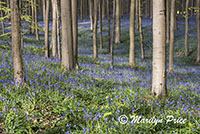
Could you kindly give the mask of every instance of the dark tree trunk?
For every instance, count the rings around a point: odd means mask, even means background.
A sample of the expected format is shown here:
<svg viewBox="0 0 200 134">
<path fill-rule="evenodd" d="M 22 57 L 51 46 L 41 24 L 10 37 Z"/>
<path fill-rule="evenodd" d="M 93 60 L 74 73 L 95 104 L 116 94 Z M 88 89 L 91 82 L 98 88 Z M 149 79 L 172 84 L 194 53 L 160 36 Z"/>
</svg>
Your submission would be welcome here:
<svg viewBox="0 0 200 134">
<path fill-rule="evenodd" d="M 110 54 L 110 50 L 111 38 L 110 31 L 111 33 L 110 22 L 110 9 L 109 4 L 110 4 L 109 0 L 107 0 L 107 13 L 108 27 L 108 51 Z"/>
</svg>

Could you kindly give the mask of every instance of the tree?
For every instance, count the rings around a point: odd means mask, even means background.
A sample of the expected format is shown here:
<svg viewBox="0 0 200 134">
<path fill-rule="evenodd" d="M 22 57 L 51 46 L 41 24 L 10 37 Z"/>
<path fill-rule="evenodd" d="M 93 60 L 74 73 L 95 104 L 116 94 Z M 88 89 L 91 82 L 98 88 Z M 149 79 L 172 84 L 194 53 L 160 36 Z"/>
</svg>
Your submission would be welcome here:
<svg viewBox="0 0 200 134">
<path fill-rule="evenodd" d="M 134 44 L 135 40 L 135 36 L 134 38 L 135 34 L 135 16 L 134 18 L 135 14 L 135 0 L 131 0 L 130 13 L 130 26 L 129 30 L 130 38 L 130 42 L 129 57 L 129 64 L 131 68 L 134 68 L 135 66 L 135 42 Z"/>
<path fill-rule="evenodd" d="M 46 4 L 45 0 L 42 0 L 42 4 L 43 8 L 42 7 L 43 11 L 43 21 L 45 25 L 45 18 L 46 12 L 45 14 L 46 8 Z M 45 32 L 45 28 L 44 26 L 44 30 Z"/>
<path fill-rule="evenodd" d="M 189 16 L 188 18 L 189 14 L 189 10 L 188 12 L 189 3 L 189 0 L 186 0 L 186 6 L 185 11 L 186 9 L 185 20 L 185 56 L 188 56 L 189 55 L 189 51 L 188 38 L 189 24 L 188 25 L 189 21 L 188 23 L 189 19 L 188 20 Z"/>
<path fill-rule="evenodd" d="M 120 0 L 116 0 L 116 30 L 115 43 L 120 43 Z"/>
<path fill-rule="evenodd" d="M 165 80 L 165 0 L 153 0 L 153 40 L 153 65 L 152 84 L 152 88 L 150 92 L 157 97 L 161 96 L 162 97 L 166 95 L 167 95 L 166 85 Z"/>
<path fill-rule="evenodd" d="M 138 9 L 139 5 L 139 0 L 136 0 L 136 10 L 135 8 L 136 12 L 136 29 L 139 30 L 139 7 Z"/>
<path fill-rule="evenodd" d="M 173 63 L 174 49 L 174 36 L 175 22 L 175 0 L 172 0 L 171 3 L 171 18 L 170 33 L 170 43 L 169 58 L 169 73 L 172 73 L 173 71 Z"/>
<path fill-rule="evenodd" d="M 58 58 L 61 59 L 61 51 L 60 38 L 60 23 L 61 19 L 60 14 L 60 0 L 58 0 L 57 3 L 56 8 L 57 6 L 56 10 L 57 9 L 56 13 L 57 15 L 57 25 L 56 23 L 57 29 L 57 39 L 58 53 L 57 51 L 58 55 Z"/>
<path fill-rule="evenodd" d="M 108 39 L 107 37 L 108 41 L 108 51 L 110 54 L 110 49 L 111 39 L 110 30 L 111 32 L 110 23 L 110 9 L 109 4 L 110 4 L 109 0 L 107 0 L 107 13 L 108 27 L 108 32 L 107 30 L 108 34 Z"/>
<path fill-rule="evenodd" d="M 107 0 L 102 0 L 102 19 L 106 18 L 105 17 L 106 11 L 106 4 L 107 6 L 106 1 Z"/>
<path fill-rule="evenodd" d="M 169 29 L 170 31 L 169 27 L 170 23 L 169 25 L 169 19 L 170 21 L 169 16 L 169 8 L 170 10 L 169 5 L 169 0 L 166 0 L 166 43 L 168 44 L 170 40 L 169 36 L 170 38 L 170 34 L 169 31 L 170 33 Z"/>
<path fill-rule="evenodd" d="M 78 63 L 78 42 L 77 44 L 78 38 L 77 34 L 78 32 L 78 23 L 77 19 L 78 21 L 77 16 L 77 0 L 72 0 L 72 22 L 73 36 L 73 48 L 74 52 L 73 50 L 74 58 L 74 65 L 77 65 Z"/>
<path fill-rule="evenodd" d="M 34 0 L 31 0 L 31 5 L 32 19 L 32 32 L 30 33 L 34 34 L 35 31 L 35 27 L 34 29 L 35 25 L 35 13 L 34 9 L 35 5 L 34 4 Z"/>
<path fill-rule="evenodd" d="M 200 1 L 198 0 L 196 2 L 197 9 L 198 11 L 196 17 L 196 21 L 197 35 L 197 43 L 198 41 L 197 46 L 197 55 L 196 62 L 199 63 L 200 63 L 200 21 L 199 23 L 200 15 L 200 10 L 199 12 L 200 8 Z"/>
<path fill-rule="evenodd" d="M 52 15 L 53 13 L 52 17 L 53 15 L 52 26 L 52 53 L 53 57 L 57 57 L 57 0 L 52 0 Z"/>
<path fill-rule="evenodd" d="M 139 8 L 138 6 L 139 10 L 138 8 L 139 12 L 139 28 L 140 38 L 141 52 L 141 58 L 144 59 L 145 58 L 144 49 L 143 38 L 142 25 L 142 3 L 141 2 L 143 1 L 139 0 L 138 3 Z"/>
<path fill-rule="evenodd" d="M 71 4 L 71 0 L 61 0 L 61 14 L 62 30 L 62 55 L 61 64 L 69 70 L 71 71 L 74 67 L 73 49 L 73 41 L 72 32 L 72 19 Z"/>
<path fill-rule="evenodd" d="M 99 26 L 100 40 L 100 50 L 104 49 L 103 48 L 103 41 L 102 28 L 102 1 L 100 0 L 99 3 Z"/>
<path fill-rule="evenodd" d="M 112 35 L 111 39 L 110 52 L 111 59 L 110 66 L 111 69 L 114 69 L 114 64 L 113 51 L 114 42 L 115 32 L 115 16 L 116 4 L 116 0 L 113 0 L 113 14 L 112 18 L 113 16 L 112 21 Z"/>
<path fill-rule="evenodd" d="M 99 0 L 94 0 L 94 18 L 93 33 L 93 57 L 96 58 L 98 57 L 98 53 L 97 42 L 97 21 L 98 17 L 97 19 L 98 11 L 98 4 Z"/>
<path fill-rule="evenodd" d="M 93 24 L 94 26 L 93 22 L 94 24 L 93 15 L 93 10 L 94 4 L 93 0 L 89 0 L 89 6 L 90 20 L 91 30 L 93 30 Z M 94 0 L 94 1 L 95 1 L 96 0 Z"/>
<path fill-rule="evenodd" d="M 36 40 L 38 41 L 39 40 L 39 36 L 38 25 L 38 19 L 37 15 L 38 17 L 37 8 L 37 0 L 34 0 L 34 5 L 35 3 L 34 9 L 34 13 L 35 17 L 34 15 L 35 25 L 35 30 Z"/>
<path fill-rule="evenodd" d="M 5 28 L 4 19 L 1 20 L 2 28 L 2 34 L 5 34 Z M 4 13 L 2 9 L 1 8 L 2 5 L 1 0 L 0 1 L 0 8 L 1 10 L 0 11 L 2 19 L 4 17 Z"/>
<path fill-rule="evenodd" d="M 45 15 L 45 57 L 49 57 L 50 56 L 49 53 L 49 7 L 50 3 L 49 2 L 51 1 L 47 0 L 46 0 L 46 4 Z"/>
<path fill-rule="evenodd" d="M 11 5 L 11 17 L 12 39 L 12 53 L 13 59 L 14 75 L 14 79 L 15 85 L 18 85 L 22 83 L 25 83 L 25 74 L 23 64 L 22 54 L 21 37 L 21 23 L 20 16 L 19 5 L 19 1 L 17 0 L 12 0 Z"/>
<path fill-rule="evenodd" d="M 28 10 L 27 15 L 31 16 L 31 7 L 32 7 L 29 0 L 28 2 L 27 0 Z M 27 22 L 29 23 L 28 26 L 28 34 L 31 34 L 31 25 L 32 21 Z"/>
</svg>

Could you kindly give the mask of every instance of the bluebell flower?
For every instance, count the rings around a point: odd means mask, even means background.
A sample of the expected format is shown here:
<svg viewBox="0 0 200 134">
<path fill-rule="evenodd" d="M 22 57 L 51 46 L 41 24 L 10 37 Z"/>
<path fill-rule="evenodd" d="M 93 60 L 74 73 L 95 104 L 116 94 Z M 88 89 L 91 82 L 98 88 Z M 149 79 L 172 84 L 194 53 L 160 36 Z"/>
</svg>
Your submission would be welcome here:
<svg viewBox="0 0 200 134">
<path fill-rule="evenodd" d="M 83 131 L 83 133 L 86 133 L 87 132 L 87 128 L 86 127 Z"/>
<path fill-rule="evenodd" d="M 71 133 L 70 129 L 69 131 L 65 132 L 65 134 L 70 134 Z"/>
</svg>

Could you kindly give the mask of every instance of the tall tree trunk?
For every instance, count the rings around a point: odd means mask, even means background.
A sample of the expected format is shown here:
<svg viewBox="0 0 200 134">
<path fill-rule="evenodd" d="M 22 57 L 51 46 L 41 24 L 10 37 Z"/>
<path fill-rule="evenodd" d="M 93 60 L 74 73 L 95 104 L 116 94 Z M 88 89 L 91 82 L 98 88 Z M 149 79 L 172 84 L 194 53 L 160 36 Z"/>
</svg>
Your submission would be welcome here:
<svg viewBox="0 0 200 134">
<path fill-rule="evenodd" d="M 42 0 L 43 12 L 43 21 L 45 25 L 45 20 L 46 12 L 45 14 L 46 8 L 46 1 L 44 0 Z M 45 26 L 43 30 L 45 31 Z"/>
<path fill-rule="evenodd" d="M 150 0 L 150 19 L 154 18 L 153 17 L 153 0 Z"/>
<path fill-rule="evenodd" d="M 123 17 L 124 13 L 124 3 L 126 3 L 126 0 L 121 1 L 123 0 L 119 0 L 120 10 L 120 18 Z"/>
<path fill-rule="evenodd" d="M 73 41 L 72 32 L 73 34 L 72 27 L 72 18 L 71 14 L 72 16 L 71 7 L 71 0 L 61 0 L 61 12 L 62 28 L 62 57 L 61 64 L 69 70 L 71 71 L 74 67 L 74 63 L 73 59 L 74 61 L 73 54 Z"/>
<path fill-rule="evenodd" d="M 77 12 L 77 0 L 72 0 L 72 21 L 73 35 L 73 48 L 74 52 L 73 50 L 74 56 L 74 65 L 78 65 L 78 42 L 77 44 L 78 38 L 77 34 L 78 32 L 78 22 L 77 15 L 78 17 Z"/>
<path fill-rule="evenodd" d="M 57 57 L 57 8 L 56 10 L 57 6 L 56 7 L 57 3 L 57 0 L 52 0 L 52 11 L 53 9 L 52 14 L 53 14 L 52 17 L 53 15 L 52 26 L 52 53 L 53 57 Z"/>
<path fill-rule="evenodd" d="M 139 30 L 139 0 L 136 0 L 136 29 Z"/>
<path fill-rule="evenodd" d="M 116 32 L 115 43 L 120 43 L 120 31 L 121 33 L 120 28 L 121 28 L 120 25 L 120 0 L 116 0 Z"/>
<path fill-rule="evenodd" d="M 34 0 L 35 6 L 34 5 L 35 18 L 35 30 L 36 40 L 38 41 L 39 40 L 39 36 L 38 25 L 38 19 L 37 15 L 38 17 L 37 8 L 37 0 Z"/>
<path fill-rule="evenodd" d="M 189 51 L 188 38 L 189 24 L 188 25 L 189 21 L 189 18 L 188 20 L 189 16 L 189 11 L 188 10 L 189 4 L 189 0 L 186 0 L 186 7 L 185 11 L 186 9 L 185 22 L 185 56 L 188 56 L 189 55 Z"/>
<path fill-rule="evenodd" d="M 46 0 L 46 4 L 45 17 L 45 57 L 49 57 L 50 56 L 49 51 L 49 11 L 50 1 L 48 0 Z"/>
<path fill-rule="evenodd" d="M 94 12 L 93 9 L 94 5 L 93 0 L 89 0 L 89 7 L 90 17 L 90 21 L 91 29 L 92 31 L 94 26 L 93 13 Z"/>
<path fill-rule="evenodd" d="M 108 27 L 108 51 L 110 54 L 110 50 L 111 38 L 110 31 L 111 33 L 110 22 L 110 11 L 109 2 L 110 4 L 109 0 L 107 0 L 107 13 Z"/>
<path fill-rule="evenodd" d="M 32 12 L 31 10 L 32 14 L 32 34 L 36 33 L 35 32 L 35 15 L 34 6 L 35 8 L 34 0 L 31 0 L 31 6 Z"/>
<path fill-rule="evenodd" d="M 112 25 L 112 35 L 111 39 L 110 52 L 111 59 L 110 66 L 111 69 L 114 69 L 114 64 L 113 51 L 114 42 L 115 30 L 115 11 L 117 11 L 116 8 L 116 0 L 113 0 L 113 12 Z"/>
<path fill-rule="evenodd" d="M 170 35 L 170 44 L 169 59 L 169 73 L 173 73 L 173 62 L 174 48 L 174 36 L 175 22 L 174 17 L 175 19 L 175 0 L 172 0 L 171 3 L 171 20 Z"/>
<path fill-rule="evenodd" d="M 145 0 L 145 13 L 146 17 L 149 17 L 149 0 Z"/>
<path fill-rule="evenodd" d="M 191 8 L 190 11 L 190 15 L 192 16 L 194 11 L 193 8 Z M 190 7 L 193 7 L 194 0 L 190 0 L 191 2 L 191 3 Z"/>
<path fill-rule="evenodd" d="M 19 5 L 18 0 L 12 0 L 11 5 L 11 24 L 12 32 L 12 49 L 13 61 L 14 73 L 14 77 L 15 85 L 18 85 L 22 83 L 25 83 L 25 74 L 23 64 L 22 54 L 21 41 L 21 26 L 19 10 Z"/>
<path fill-rule="evenodd" d="M 135 14 L 135 0 L 131 0 L 130 11 L 130 26 L 129 30 L 130 38 L 130 47 L 129 51 L 130 49 L 129 56 L 129 64 L 131 68 L 134 68 L 135 66 L 135 42 L 134 44 L 135 40 L 135 16 L 134 18 Z"/>
<path fill-rule="evenodd" d="M 143 38 L 142 25 L 142 3 L 141 2 L 143 1 L 140 0 L 138 1 L 139 5 L 138 3 L 139 7 L 138 6 L 139 10 L 138 8 L 139 12 L 139 28 L 140 38 L 141 52 L 141 58 L 144 59 L 145 57 L 144 51 Z"/>
<path fill-rule="evenodd" d="M 28 26 L 28 33 L 31 34 L 31 21 L 27 22 L 29 23 Z M 31 6 L 28 6 L 28 15 L 31 16 Z M 29 1 L 26 3 L 29 4 Z"/>
<path fill-rule="evenodd" d="M 80 19 L 83 20 L 83 0 L 80 0 Z"/>
<path fill-rule="evenodd" d="M 198 40 L 197 47 L 197 57 L 196 62 L 199 63 L 200 63 L 200 21 L 199 23 L 200 15 L 200 11 L 199 13 L 200 7 L 200 1 L 198 0 L 196 2 L 196 6 L 198 11 L 196 17 L 196 21 L 197 35 L 197 42 Z"/>
<path fill-rule="evenodd" d="M 102 28 L 102 1 L 100 0 L 99 3 L 99 27 L 100 41 L 100 50 L 104 49 L 103 48 L 103 41 Z"/>
<path fill-rule="evenodd" d="M 5 34 L 5 26 L 3 18 L 1 21 L 2 27 L 2 34 Z M 4 13 L 2 9 L 1 11 L 1 5 L 0 3 L 0 7 L 1 17 L 5 16 L 4 15 Z M 1 3 L 1 0 L 0 1 Z"/>
<path fill-rule="evenodd" d="M 7 2 L 7 8 L 10 9 L 10 0 L 7 0 L 6 4 Z M 11 16 L 8 16 L 8 21 L 12 20 L 11 19 Z"/>
<path fill-rule="evenodd" d="M 153 40 L 153 70 L 152 81 L 152 85 L 151 94 L 155 95 L 157 97 L 161 96 L 162 97 L 166 95 L 167 95 L 166 85 L 165 80 L 165 0 L 153 0 Z"/>
<path fill-rule="evenodd" d="M 169 8 L 170 10 L 169 5 L 169 0 L 166 0 L 166 43 L 168 44 L 170 40 L 169 36 L 170 38 L 170 30 L 169 25 L 170 27 L 169 19 L 170 21 L 169 16 Z"/>
<path fill-rule="evenodd" d="M 106 15 L 106 0 L 102 0 L 102 19 L 104 19 Z"/>
<path fill-rule="evenodd" d="M 60 23 L 61 19 L 60 14 L 60 1 L 57 1 L 57 6 L 56 4 L 57 9 L 56 7 L 57 11 L 56 10 L 57 18 L 57 25 L 56 23 L 57 29 L 57 41 L 58 53 L 57 51 L 58 55 L 58 58 L 61 59 L 61 51 L 60 38 Z"/>
<path fill-rule="evenodd" d="M 176 1 L 175 3 L 175 7 L 174 11 L 175 9 L 174 13 L 175 11 L 174 20 L 174 24 L 175 22 L 174 27 L 177 31 L 178 28 L 177 17 L 177 10 L 178 12 L 177 6 L 178 8 Z"/>
<path fill-rule="evenodd" d="M 94 58 L 98 58 L 98 54 L 97 41 L 97 24 L 98 16 L 97 18 L 98 12 L 98 4 L 99 0 L 94 0 L 94 20 L 93 35 L 93 56 Z"/>
</svg>

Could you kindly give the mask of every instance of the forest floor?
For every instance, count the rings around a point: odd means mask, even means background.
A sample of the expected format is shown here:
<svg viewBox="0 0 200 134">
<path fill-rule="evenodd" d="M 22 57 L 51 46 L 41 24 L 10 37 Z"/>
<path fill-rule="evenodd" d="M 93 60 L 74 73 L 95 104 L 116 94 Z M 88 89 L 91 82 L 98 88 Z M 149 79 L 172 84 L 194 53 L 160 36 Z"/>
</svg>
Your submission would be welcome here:
<svg viewBox="0 0 200 134">
<path fill-rule="evenodd" d="M 166 75 L 168 97 L 163 99 L 157 99 L 149 95 L 149 89 L 151 88 L 152 66 L 152 20 L 148 19 L 143 19 L 143 28 L 145 48 L 145 60 L 140 59 L 140 42 L 139 33 L 136 29 L 135 44 L 136 42 L 136 69 L 131 69 L 128 64 L 129 48 L 129 21 L 128 17 L 124 17 L 121 21 L 121 43 L 114 46 L 114 68 L 112 71 L 109 66 L 110 56 L 107 52 L 107 24 L 105 19 L 103 22 L 103 34 L 104 43 L 103 50 L 99 50 L 99 58 L 95 60 L 92 56 L 93 49 L 92 40 L 92 32 L 90 28 L 89 20 L 80 21 L 78 33 L 78 49 L 79 55 L 78 60 L 80 67 L 71 72 L 65 70 L 60 64 L 60 60 L 53 58 L 44 58 L 44 33 L 40 31 L 40 41 L 36 41 L 34 35 L 28 35 L 24 29 L 24 51 L 23 55 L 27 85 L 19 88 L 15 87 L 13 81 L 12 53 L 11 48 L 11 39 L 7 36 L 0 39 L 0 115 L 0 133 L 46 133 L 50 134 L 59 133 L 100 133 L 117 134 L 140 133 L 200 133 L 200 75 L 200 66 L 195 63 L 197 43 L 195 17 L 190 17 L 189 38 L 190 56 L 184 57 L 184 19 L 178 20 L 178 28 L 175 32 L 174 67 L 174 73 Z M 167 60 L 168 56 L 169 45 L 167 47 Z M 42 21 L 40 21 L 40 26 L 43 26 Z M 166 63 L 168 69 L 168 59 Z M 27 24 L 23 23 L 24 28 Z"/>
</svg>

